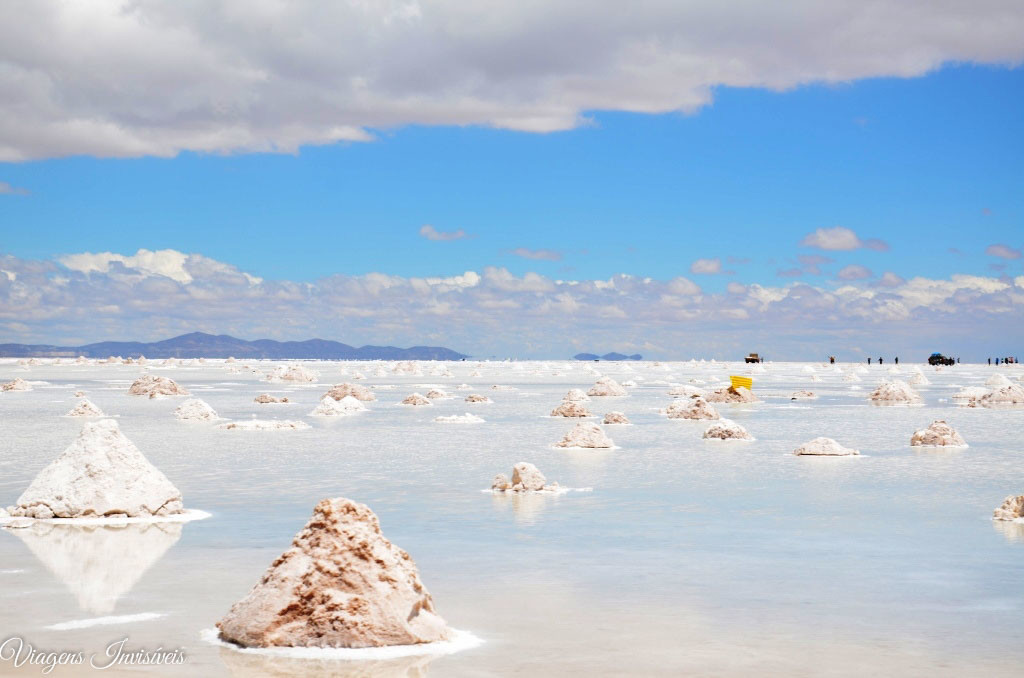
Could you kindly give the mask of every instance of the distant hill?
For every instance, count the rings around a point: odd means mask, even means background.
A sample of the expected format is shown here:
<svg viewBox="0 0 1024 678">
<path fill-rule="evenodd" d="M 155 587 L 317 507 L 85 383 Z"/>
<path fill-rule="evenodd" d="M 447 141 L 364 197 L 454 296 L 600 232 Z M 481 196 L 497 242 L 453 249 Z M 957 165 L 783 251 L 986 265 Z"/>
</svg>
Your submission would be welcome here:
<svg viewBox="0 0 1024 678">
<path fill-rule="evenodd" d="M 75 357 L 79 355 L 92 358 L 104 358 L 109 356 L 136 357 L 144 355 L 148 358 L 225 358 L 232 356 L 237 358 L 355 360 L 459 360 L 469 356 L 443 347 L 416 346 L 408 348 L 386 346 L 365 346 L 358 348 L 335 341 L 319 339 L 280 342 L 266 339 L 249 341 L 225 335 L 214 335 L 198 332 L 194 332 L 158 342 L 102 342 L 74 347 L 46 345 L 0 344 L 0 357 Z"/>
<path fill-rule="evenodd" d="M 574 356 L 574 359 L 587 361 L 598 360 L 614 361 L 635 360 L 642 360 L 642 356 L 640 354 L 626 355 L 620 353 L 612 352 L 600 356 L 596 354 L 588 353 L 581 353 Z"/>
</svg>

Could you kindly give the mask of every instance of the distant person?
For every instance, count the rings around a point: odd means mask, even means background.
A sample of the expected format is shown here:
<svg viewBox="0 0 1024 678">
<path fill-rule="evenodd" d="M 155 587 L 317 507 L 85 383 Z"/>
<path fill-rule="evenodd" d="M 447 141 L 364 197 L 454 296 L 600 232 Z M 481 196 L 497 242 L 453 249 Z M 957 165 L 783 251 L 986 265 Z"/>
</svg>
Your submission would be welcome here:
<svg viewBox="0 0 1024 678">
<path fill-rule="evenodd" d="M 956 359 L 957 364 L 960 364 L 960 359 L 958 356 Z"/>
<path fill-rule="evenodd" d="M 878 362 L 881 366 L 883 363 L 883 358 L 881 357 L 878 358 Z"/>
<path fill-rule="evenodd" d="M 991 365 L 992 363 L 991 358 L 988 358 L 988 365 Z"/>
<path fill-rule="evenodd" d="M 894 360 L 895 364 L 897 365 L 899 364 L 899 360 L 897 355 Z"/>
<path fill-rule="evenodd" d="M 872 363 L 872 358 L 868 357 L 867 360 L 868 364 L 871 365 Z"/>
<path fill-rule="evenodd" d="M 835 358 L 834 356 L 830 356 L 830 364 L 834 364 L 835 362 Z"/>
</svg>

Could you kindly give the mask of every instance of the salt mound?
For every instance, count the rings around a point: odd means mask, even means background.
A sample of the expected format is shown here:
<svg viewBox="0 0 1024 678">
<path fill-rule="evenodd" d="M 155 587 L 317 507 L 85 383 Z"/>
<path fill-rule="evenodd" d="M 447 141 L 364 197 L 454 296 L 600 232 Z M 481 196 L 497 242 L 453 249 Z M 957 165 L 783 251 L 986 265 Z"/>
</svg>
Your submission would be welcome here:
<svg viewBox="0 0 1024 678">
<path fill-rule="evenodd" d="M 859 382 L 863 380 L 855 373 L 851 372 L 843 375 L 843 381 L 848 382 Z"/>
<path fill-rule="evenodd" d="M 132 517 L 163 516 L 183 513 L 181 494 L 161 472 L 149 463 L 137 448 L 121 432 L 115 420 L 104 419 L 86 423 L 76 440 L 56 459 L 40 472 L 10 510 L 10 515 L 43 519 L 124 516 Z"/>
<path fill-rule="evenodd" d="M 715 420 L 721 417 L 715 408 L 711 405 L 702 397 L 695 397 L 688 400 L 679 400 L 672 402 L 664 412 L 668 418 L 673 419 L 710 420 Z"/>
<path fill-rule="evenodd" d="M 517 493 L 530 492 L 554 492 L 559 490 L 558 482 L 547 485 L 545 476 L 532 464 L 525 462 L 520 462 L 514 466 L 511 482 L 505 474 L 497 474 L 492 482 L 492 491 L 499 492 L 513 492 Z"/>
<path fill-rule="evenodd" d="M 426 395 L 427 398 L 432 400 L 435 399 L 443 399 L 449 397 L 447 393 L 442 390 L 436 389 L 431 389 Z"/>
<path fill-rule="evenodd" d="M 705 431 L 703 435 L 703 439 L 738 440 L 753 441 L 754 439 L 743 427 L 727 419 L 723 418 L 709 426 Z"/>
<path fill-rule="evenodd" d="M 163 396 L 179 396 L 191 395 L 188 390 L 180 386 L 170 378 L 160 376 L 144 375 L 132 383 L 128 391 L 130 395 L 143 395 L 152 398 Z"/>
<path fill-rule="evenodd" d="M 198 420 L 209 421 L 216 420 L 220 418 L 216 411 L 202 399 L 193 398 L 184 402 L 175 410 L 175 414 L 178 419 L 187 420 Z"/>
<path fill-rule="evenodd" d="M 677 385 L 673 387 L 668 391 L 668 395 L 676 397 L 683 397 L 704 396 L 704 390 L 697 387 L 683 384 L 685 385 Z"/>
<path fill-rule="evenodd" d="M 833 439 L 825 437 L 818 437 L 802 445 L 794 451 L 794 455 L 831 456 L 838 456 L 859 455 L 859 451 L 850 448 L 846 448 L 842 446 Z"/>
<path fill-rule="evenodd" d="M 870 401 L 878 403 L 915 403 L 921 400 L 920 396 L 912 389 L 910 385 L 903 381 L 897 380 L 889 382 L 885 382 L 878 386 L 868 397 Z"/>
<path fill-rule="evenodd" d="M 816 399 L 818 396 L 813 392 L 804 390 L 794 392 L 791 396 L 791 400 L 804 399 Z"/>
<path fill-rule="evenodd" d="M 89 400 L 84 397 L 78 404 L 65 415 L 69 417 L 103 417 L 105 416 L 98 406 L 97 406 Z"/>
<path fill-rule="evenodd" d="M 985 385 L 991 388 L 1003 387 L 1011 384 L 1012 383 L 1004 374 L 994 374 L 986 380 Z"/>
<path fill-rule="evenodd" d="M 957 393 L 951 396 L 952 399 L 957 400 L 971 400 L 979 398 L 987 394 L 989 390 L 983 387 L 964 387 Z"/>
<path fill-rule="evenodd" d="M 340 400 L 336 400 L 329 396 L 325 395 L 316 408 L 310 412 L 310 416 L 348 416 L 366 411 L 366 407 L 358 400 L 352 396 L 345 396 Z"/>
<path fill-rule="evenodd" d="M 267 404 L 288 403 L 291 401 L 286 397 L 274 397 L 265 393 L 258 396 L 254 399 L 254 403 L 263 404 Z"/>
<path fill-rule="evenodd" d="M 899 367 L 895 366 L 893 366 L 888 369 L 888 373 L 891 374 L 901 374 L 902 372 Z"/>
<path fill-rule="evenodd" d="M 616 411 L 606 413 L 602 423 L 606 425 L 625 425 L 631 423 L 624 413 Z"/>
<path fill-rule="evenodd" d="M 964 440 L 952 427 L 942 420 L 935 420 L 928 428 L 919 430 L 914 433 L 911 439 L 911 446 L 943 446 L 966 447 L 967 445 Z"/>
<path fill-rule="evenodd" d="M 614 446 L 613 442 L 604 432 L 599 425 L 580 422 L 563 437 L 564 438 L 555 444 L 556 447 L 567 448 L 610 448 Z"/>
<path fill-rule="evenodd" d="M 431 596 L 421 582 L 413 558 L 382 536 L 377 517 L 367 506 L 342 498 L 320 500 L 310 520 L 293 540 L 291 547 L 275 560 L 253 589 L 217 623 L 221 639 L 247 647 L 321 647 L 347 648 L 418 644 L 450 639 L 451 633 L 442 618 L 436 614 Z"/>
<path fill-rule="evenodd" d="M 470 394 L 465 398 L 465 402 L 470 403 L 489 403 L 494 402 L 488 397 L 477 394 Z"/>
<path fill-rule="evenodd" d="M 577 402 L 569 401 L 564 401 L 558 406 L 552 410 L 550 416 L 555 417 L 588 417 L 592 415 L 590 413 L 585 406 Z"/>
<path fill-rule="evenodd" d="M 988 407 L 1011 404 L 1024 404 L 1024 387 L 1013 383 L 997 388 L 985 394 L 978 399 L 978 404 Z"/>
<path fill-rule="evenodd" d="M 32 390 L 32 386 L 22 378 L 18 377 L 11 381 L 0 385 L 0 391 L 27 391 Z"/>
<path fill-rule="evenodd" d="M 610 396 L 624 396 L 628 395 L 626 389 L 609 377 L 600 377 L 587 393 L 588 396 L 595 396 L 599 397 Z"/>
<path fill-rule="evenodd" d="M 634 388 L 638 385 L 636 381 L 632 380 L 627 380 L 620 383 L 624 387 L 630 388 Z"/>
<path fill-rule="evenodd" d="M 563 401 L 568 402 L 583 402 L 591 400 L 582 389 L 570 389 L 563 398 Z"/>
<path fill-rule="evenodd" d="M 312 383 L 317 381 L 319 374 L 315 371 L 309 369 L 301 365 L 294 364 L 287 366 L 279 366 L 266 377 L 266 381 L 275 382 Z"/>
<path fill-rule="evenodd" d="M 440 416 L 435 418 L 433 422 L 442 423 L 470 424 L 475 423 L 485 423 L 485 419 L 469 413 L 462 415 Z"/>
<path fill-rule="evenodd" d="M 1012 496 L 1006 498 L 1001 506 L 993 511 L 993 520 L 1007 521 L 1020 520 L 1024 519 L 1024 495 Z"/>
<path fill-rule="evenodd" d="M 351 396 L 363 402 L 369 402 L 377 400 L 375 394 L 364 386 L 350 383 L 342 383 L 333 386 L 325 395 L 333 398 L 336 400 L 340 400 L 346 396 Z"/>
<path fill-rule="evenodd" d="M 760 401 L 750 390 L 744 387 L 731 387 L 715 390 L 708 394 L 705 398 L 708 402 L 715 403 L 754 403 Z"/>
<path fill-rule="evenodd" d="M 234 421 L 221 424 L 219 428 L 227 430 L 261 431 L 278 430 L 301 430 L 310 428 L 309 424 L 302 421 L 294 420 L 269 420 L 249 419 L 251 420 Z"/>
<path fill-rule="evenodd" d="M 923 373 L 919 372 L 915 372 L 911 378 L 907 381 L 910 385 L 917 386 L 929 385 L 931 383 Z"/>
<path fill-rule="evenodd" d="M 431 401 L 418 393 L 413 393 L 402 400 L 400 404 L 405 405 L 417 406 L 432 405 Z"/>
<path fill-rule="evenodd" d="M 80 390 L 78 390 L 72 395 L 77 398 L 81 398 L 85 396 L 85 392 Z"/>
<path fill-rule="evenodd" d="M 762 374 L 766 373 L 766 369 L 760 364 L 756 364 L 748 371 L 752 374 Z"/>
</svg>

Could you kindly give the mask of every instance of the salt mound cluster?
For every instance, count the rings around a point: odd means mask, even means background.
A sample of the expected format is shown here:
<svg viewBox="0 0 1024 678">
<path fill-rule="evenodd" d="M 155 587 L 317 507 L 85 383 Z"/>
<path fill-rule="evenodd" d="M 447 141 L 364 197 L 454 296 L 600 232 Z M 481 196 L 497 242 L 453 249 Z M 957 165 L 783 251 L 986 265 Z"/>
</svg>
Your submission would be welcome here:
<svg viewBox="0 0 1024 678">
<path fill-rule="evenodd" d="M 754 403 L 760 401 L 750 390 L 744 387 L 731 387 L 715 390 L 708 394 L 705 398 L 708 402 L 715 403 Z"/>
<path fill-rule="evenodd" d="M 369 402 L 377 400 L 375 394 L 367 388 L 363 386 L 346 382 L 335 385 L 324 395 L 329 396 L 336 400 L 340 400 L 346 396 L 351 396 L 363 402 Z"/>
<path fill-rule="evenodd" d="M 400 404 L 405 405 L 417 406 L 432 405 L 431 401 L 419 393 L 413 393 L 402 400 Z"/>
<path fill-rule="evenodd" d="M 485 423 L 485 419 L 469 413 L 462 415 L 439 416 L 433 420 L 438 423 L 453 423 L 460 424 Z"/>
<path fill-rule="evenodd" d="M 878 386 L 868 397 L 870 401 L 883 404 L 914 403 L 921 401 L 920 396 L 914 391 L 910 385 L 903 381 L 899 380 L 889 382 L 885 382 Z"/>
<path fill-rule="evenodd" d="M 258 396 L 254 399 L 254 403 L 263 404 L 269 404 L 288 403 L 291 401 L 286 397 L 274 397 L 265 393 Z"/>
<path fill-rule="evenodd" d="M 479 394 L 470 394 L 465 398 L 465 402 L 470 403 L 491 403 L 493 402 L 489 397 L 483 396 Z"/>
<path fill-rule="evenodd" d="M 514 466 L 511 481 L 503 472 L 493 478 L 491 489 L 496 492 L 513 492 L 517 493 L 532 492 L 554 492 L 559 490 L 558 482 L 547 484 L 545 476 L 532 463 L 520 462 Z"/>
<path fill-rule="evenodd" d="M 358 400 L 352 396 L 345 396 L 340 400 L 336 400 L 329 396 L 325 395 L 317 406 L 310 413 L 311 416 L 348 416 L 366 411 L 366 407 Z"/>
<path fill-rule="evenodd" d="M 267 376 L 266 381 L 276 382 L 311 383 L 316 382 L 319 376 L 317 372 L 298 364 L 286 366 L 279 366 Z"/>
<path fill-rule="evenodd" d="M 606 425 L 626 425 L 631 423 L 624 413 L 616 411 L 606 413 L 602 423 Z"/>
<path fill-rule="evenodd" d="M 930 424 L 928 428 L 919 430 L 912 435 L 910 446 L 941 446 L 966 447 L 967 445 L 963 438 L 949 425 L 944 420 L 935 420 Z"/>
<path fill-rule="evenodd" d="M 927 378 L 923 373 L 919 372 L 915 372 L 908 381 L 909 385 L 917 386 L 930 385 L 931 382 Z"/>
<path fill-rule="evenodd" d="M 582 389 L 572 389 L 563 397 L 563 401 L 568 402 L 580 402 L 589 401 L 590 399 Z"/>
<path fill-rule="evenodd" d="M 794 450 L 794 455 L 827 456 L 838 456 L 859 455 L 859 451 L 849 448 L 844 447 L 831 438 L 823 437 L 818 437 L 806 443 Z"/>
<path fill-rule="evenodd" d="M 181 494 L 161 472 L 152 465 L 120 430 L 115 420 L 105 419 L 86 423 L 76 440 L 56 459 L 41 471 L 9 511 L 10 515 L 43 519 L 56 518 L 165 516 L 183 513 Z"/>
<path fill-rule="evenodd" d="M 705 431 L 703 435 L 704 439 L 736 440 L 753 441 L 754 439 L 743 427 L 730 420 L 722 418 L 711 425 Z"/>
<path fill-rule="evenodd" d="M 984 407 L 990 407 L 1003 405 L 1024 404 L 1024 387 L 1013 383 L 997 388 L 985 394 L 979 398 L 977 402 Z"/>
<path fill-rule="evenodd" d="M 558 406 L 552 410 L 550 416 L 555 417 L 588 417 L 592 416 L 585 406 L 577 402 L 568 401 L 564 401 Z"/>
<path fill-rule="evenodd" d="M 670 404 L 664 411 L 668 418 L 673 419 L 712 420 L 719 419 L 720 416 L 716 409 L 703 398 L 698 396 L 687 400 L 677 400 Z"/>
<path fill-rule="evenodd" d="M 130 395 L 141 395 L 153 398 L 164 396 L 180 396 L 191 395 L 188 390 L 180 386 L 170 378 L 160 376 L 144 375 L 131 384 L 128 391 Z"/>
<path fill-rule="evenodd" d="M 103 417 L 105 416 L 99 407 L 86 398 L 82 398 L 75 407 L 68 412 L 65 416 L 72 417 Z"/>
<path fill-rule="evenodd" d="M 791 400 L 804 399 L 816 399 L 818 396 L 813 392 L 804 390 L 794 392 L 791 396 Z"/>
<path fill-rule="evenodd" d="M 175 411 L 175 415 L 178 419 L 185 420 L 196 420 L 209 421 L 216 420 L 220 418 L 216 411 L 207 403 L 201 399 L 193 398 L 182 403 Z"/>
<path fill-rule="evenodd" d="M 219 428 L 227 430 L 261 431 L 278 430 L 301 430 L 310 428 L 309 424 L 302 421 L 294 420 L 269 420 L 249 419 L 251 420 L 234 421 L 221 424 Z"/>
<path fill-rule="evenodd" d="M 599 397 L 610 396 L 624 396 L 628 395 L 626 389 L 609 377 L 600 377 L 587 393 L 588 396 L 595 396 Z"/>
<path fill-rule="evenodd" d="M 1012 496 L 1006 498 L 1001 506 L 993 511 L 993 520 L 1007 521 L 1024 520 L 1024 495 Z"/>
<path fill-rule="evenodd" d="M 564 438 L 554 445 L 561 448 L 611 448 L 615 445 L 599 425 L 580 422 L 563 437 Z"/>
<path fill-rule="evenodd" d="M 421 582 L 413 558 L 383 537 L 377 517 L 367 506 L 342 498 L 320 500 L 310 520 L 293 540 L 291 547 L 275 560 L 252 590 L 217 623 L 221 639 L 246 647 L 316 647 L 352 648 L 418 644 L 450 639 L 451 633 L 443 619 L 436 612 L 430 594 Z"/>
<path fill-rule="evenodd" d="M 32 386 L 22 378 L 18 377 L 11 381 L 0 385 L 0 391 L 27 391 L 32 390 Z"/>
<path fill-rule="evenodd" d="M 1005 375 L 996 373 L 992 375 L 986 380 L 985 385 L 991 388 L 996 388 L 1006 386 L 1012 383 Z"/>
</svg>

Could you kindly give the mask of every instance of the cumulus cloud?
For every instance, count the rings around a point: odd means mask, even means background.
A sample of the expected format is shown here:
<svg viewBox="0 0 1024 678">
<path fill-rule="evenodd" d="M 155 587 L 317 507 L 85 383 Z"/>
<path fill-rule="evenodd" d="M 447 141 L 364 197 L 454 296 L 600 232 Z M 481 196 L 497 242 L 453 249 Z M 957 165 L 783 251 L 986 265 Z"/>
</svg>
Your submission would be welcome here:
<svg viewBox="0 0 1024 678">
<path fill-rule="evenodd" d="M 371 140 L 371 130 L 406 125 L 483 125 L 532 132 L 552 132 L 587 123 L 586 111 L 607 110 L 653 113 L 695 110 L 709 103 L 715 87 L 757 87 L 782 90 L 809 83 L 838 83 L 878 76 L 913 77 L 950 62 L 1015 64 L 1024 58 L 1024 6 L 1003 0 L 934 3 L 921 0 L 840 0 L 824 3 L 746 3 L 742 9 L 714 0 L 649 0 L 638 9 L 625 2 L 565 0 L 556 4 L 502 0 L 487 3 L 404 0 L 333 3 L 299 0 L 289 2 L 117 0 L 73 2 L 0 3 L 0 162 L 84 154 L 108 157 L 171 156 L 183 150 L 214 152 L 264 151 L 293 152 L 303 145 Z"/>
<path fill-rule="evenodd" d="M 863 248 L 886 252 L 890 246 L 882 240 L 873 238 L 861 239 L 853 230 L 840 226 L 828 228 L 819 228 L 804 237 L 800 242 L 801 246 L 833 251 L 854 250 Z"/>
<path fill-rule="evenodd" d="M 470 236 L 462 229 L 446 232 L 439 231 L 430 224 L 424 224 L 419 231 L 420 236 L 432 241 L 451 241 L 465 238 Z"/>
<path fill-rule="evenodd" d="M 18 195 L 20 196 L 29 195 L 29 191 L 26 189 L 14 186 L 6 182 L 0 181 L 0 195 Z"/>
<path fill-rule="evenodd" d="M 822 272 L 820 267 L 825 264 L 832 263 L 834 260 L 828 257 L 820 255 L 799 255 L 798 260 L 801 265 L 801 271 L 813 275 L 821 275 Z"/>
<path fill-rule="evenodd" d="M 1013 248 L 1007 245 L 998 243 L 990 245 L 986 248 L 985 253 L 988 255 L 1010 260 L 1021 258 L 1022 254 L 1021 250 Z"/>
<path fill-rule="evenodd" d="M 873 277 L 874 274 L 867 268 L 861 265 L 851 264 L 842 268 L 837 274 L 837 278 L 841 280 L 845 280 L 849 281 L 854 280 L 861 280 Z"/>
<path fill-rule="evenodd" d="M 524 247 L 520 247 L 509 251 L 509 253 L 522 258 L 533 260 L 560 261 L 563 257 L 562 253 L 554 250 L 546 249 L 542 249 L 532 250 Z"/>
<path fill-rule="evenodd" d="M 886 271 L 876 282 L 876 286 L 892 288 L 899 287 L 905 283 L 905 279 L 891 271 Z"/>
<path fill-rule="evenodd" d="M 722 272 L 721 261 L 719 258 L 712 258 L 708 259 L 698 259 L 693 262 L 690 268 L 690 272 L 696 274 L 717 274 Z"/>
</svg>

